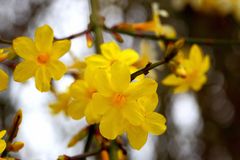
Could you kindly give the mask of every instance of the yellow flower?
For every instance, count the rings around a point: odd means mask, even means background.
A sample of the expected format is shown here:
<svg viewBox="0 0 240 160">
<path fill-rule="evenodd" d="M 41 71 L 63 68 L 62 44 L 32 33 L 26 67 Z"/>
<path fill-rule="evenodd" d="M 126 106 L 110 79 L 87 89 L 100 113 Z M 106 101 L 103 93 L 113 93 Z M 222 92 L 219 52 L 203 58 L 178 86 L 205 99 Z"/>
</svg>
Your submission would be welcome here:
<svg viewBox="0 0 240 160">
<path fill-rule="evenodd" d="M 139 58 L 138 53 L 131 49 L 126 49 L 122 51 L 121 50 L 118 45 L 114 42 L 109 42 L 101 45 L 101 49 L 102 55 L 93 55 L 86 58 L 87 65 L 93 67 L 107 68 L 109 69 L 113 63 L 119 61 L 129 66 L 135 63 L 138 59 Z"/>
<path fill-rule="evenodd" d="M 149 132 L 155 135 L 159 135 L 164 133 L 166 130 L 166 124 L 165 126 L 166 119 L 160 114 L 154 111 L 157 105 L 158 101 L 158 96 L 156 93 L 151 96 L 147 97 L 142 97 L 144 98 L 139 99 L 139 104 L 144 108 L 143 112 L 144 116 L 144 120 L 141 125 L 137 126 L 129 123 L 126 125 L 126 130 L 129 141 L 131 146 L 136 149 L 140 149 L 146 142 L 147 141 L 148 133 Z"/>
<path fill-rule="evenodd" d="M 49 105 L 49 107 L 50 107 L 53 114 L 56 114 L 62 111 L 64 111 L 64 112 L 67 116 L 68 104 L 69 104 L 71 100 L 71 96 L 69 92 L 65 92 L 67 93 L 63 93 L 57 94 L 57 100 L 56 102 Z"/>
<path fill-rule="evenodd" d="M 6 142 L 3 140 L 2 139 L 5 134 L 6 134 L 6 130 L 2 130 L 1 132 L 0 130 L 0 153 L 1 153 L 5 150 L 6 146 Z"/>
<path fill-rule="evenodd" d="M 0 91 L 1 91 L 5 90 L 8 86 L 8 80 L 9 80 L 8 76 L 4 71 L 0 69 Z"/>
<path fill-rule="evenodd" d="M 190 89 L 192 89 L 196 91 L 199 91 L 206 82 L 207 80 L 206 73 L 209 69 L 210 65 L 209 56 L 205 56 L 203 55 L 201 50 L 197 45 L 193 45 L 190 50 L 190 53 L 188 58 L 179 60 L 180 64 L 176 67 L 175 72 L 176 73 L 171 74 L 165 78 L 162 82 L 164 85 L 171 86 L 175 86 L 174 93 L 179 93 L 187 91 Z"/>
<path fill-rule="evenodd" d="M 126 121 L 133 125 L 140 125 L 144 121 L 144 117 L 141 105 L 139 105 L 137 101 L 140 97 L 151 95 L 156 92 L 157 87 L 157 83 L 153 80 L 146 78 L 140 81 L 136 82 L 131 82 L 130 77 L 130 73 L 129 68 L 126 64 L 119 62 L 115 62 L 112 66 L 109 72 L 107 72 L 104 70 L 100 70 L 96 73 L 96 77 L 98 77 L 95 82 L 98 90 L 98 92 L 93 95 L 92 102 L 92 110 L 96 115 L 101 117 L 100 122 L 100 133 L 106 138 L 110 139 L 114 139 L 124 131 L 125 125 L 124 121 Z"/>
<path fill-rule="evenodd" d="M 80 80 L 75 81 L 71 86 L 70 89 L 70 93 L 73 98 L 68 107 L 68 115 L 72 117 L 74 119 L 81 119 L 86 113 L 86 118 L 89 123 L 93 123 L 93 122 L 97 121 L 97 118 L 90 116 L 94 111 L 95 110 L 89 110 L 89 106 L 93 105 L 92 104 L 92 99 L 93 95 L 97 92 L 95 81 L 95 69 L 91 68 L 92 67 L 87 67 L 84 73 L 84 78 Z"/>
<path fill-rule="evenodd" d="M 24 61 L 17 65 L 15 70 L 13 74 L 14 80 L 19 82 L 23 82 L 30 78 L 34 76 L 35 80 L 36 88 L 41 92 L 50 90 L 50 80 L 52 79 L 59 80 L 63 76 L 66 71 L 66 67 L 61 61 L 57 60 L 64 55 L 70 48 L 70 40 L 64 40 L 54 41 L 53 30 L 48 25 L 44 25 L 44 26 L 37 28 L 35 32 L 35 39 L 33 40 L 27 37 L 22 37 L 16 38 L 13 42 L 13 47 L 16 52 L 20 57 L 24 59 Z"/>
</svg>

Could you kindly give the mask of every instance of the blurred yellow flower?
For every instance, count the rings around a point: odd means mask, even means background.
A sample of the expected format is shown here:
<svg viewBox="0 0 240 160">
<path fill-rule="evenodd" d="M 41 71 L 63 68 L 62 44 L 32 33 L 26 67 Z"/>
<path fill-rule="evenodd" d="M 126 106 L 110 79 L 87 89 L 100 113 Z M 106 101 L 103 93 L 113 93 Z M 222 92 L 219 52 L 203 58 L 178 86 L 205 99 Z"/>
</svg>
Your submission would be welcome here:
<svg viewBox="0 0 240 160">
<path fill-rule="evenodd" d="M 49 106 L 53 114 L 57 114 L 62 111 L 67 115 L 68 106 L 69 102 L 70 104 L 71 98 L 70 92 L 65 92 L 63 93 L 57 94 L 57 101 L 53 103 L 52 102 Z"/>
<path fill-rule="evenodd" d="M 143 108 L 144 120 L 142 124 L 138 126 L 133 125 L 129 123 L 127 123 L 126 127 L 125 131 L 126 130 L 130 145 L 134 148 L 137 149 L 141 149 L 142 146 L 146 143 L 148 135 L 148 132 L 153 133 L 151 134 L 158 135 L 163 134 L 166 130 L 166 124 L 165 126 L 166 121 L 165 117 L 158 113 L 153 111 L 155 110 L 158 103 L 158 96 L 156 93 L 151 96 L 145 97 L 139 99 L 139 106 L 140 104 Z"/>
<path fill-rule="evenodd" d="M 193 45 L 190 50 L 190 52 L 188 58 L 183 59 L 181 55 L 178 60 L 179 64 L 177 65 L 176 65 L 174 73 L 167 76 L 162 82 L 165 85 L 170 86 L 175 86 L 174 93 L 179 93 L 187 91 L 190 89 L 192 89 L 196 91 L 199 91 L 206 82 L 207 80 L 206 73 L 209 69 L 210 65 L 209 55 L 204 56 L 202 53 L 201 49 L 197 45 Z"/>
<path fill-rule="evenodd" d="M 0 91 L 1 91 L 5 90 L 8 86 L 8 82 L 9 80 L 8 76 L 4 71 L 0 69 Z"/>
<path fill-rule="evenodd" d="M 14 80 L 19 82 L 23 82 L 30 78 L 34 76 L 35 80 L 36 88 L 42 92 L 50 90 L 50 80 L 52 79 L 59 80 L 63 76 L 66 71 L 66 67 L 61 61 L 57 60 L 66 53 L 70 48 L 70 44 L 71 44 L 69 40 L 60 40 L 54 42 L 54 38 L 53 31 L 50 26 L 46 25 L 36 28 L 35 35 L 35 39 L 33 40 L 27 37 L 19 37 L 13 40 L 13 47 L 16 52 L 20 57 L 24 59 L 24 61 L 17 65 L 15 70 L 13 74 Z"/>
<path fill-rule="evenodd" d="M 139 23 L 132 24 L 132 28 L 136 30 L 143 31 L 148 31 L 153 32 L 158 36 L 164 36 L 169 38 L 173 38 L 176 37 L 176 33 L 174 28 L 172 26 L 168 25 L 162 24 L 160 20 L 160 16 L 168 16 L 168 15 L 167 11 L 163 10 L 160 10 L 158 5 L 157 3 L 153 3 L 152 5 L 152 9 L 153 15 L 152 20 L 147 22 Z"/>
<path fill-rule="evenodd" d="M 1 132 L 0 130 L 0 153 L 1 153 L 5 150 L 6 146 L 6 142 L 3 140 L 2 139 L 6 133 L 6 130 L 2 130 Z"/>
<path fill-rule="evenodd" d="M 97 87 L 98 91 L 97 93 L 93 95 L 92 101 L 92 105 L 94 113 L 101 117 L 100 122 L 100 133 L 106 138 L 111 139 L 115 139 L 119 135 L 123 133 L 125 128 L 125 121 L 133 125 L 141 125 L 144 120 L 143 108 L 138 104 L 137 100 L 142 97 L 151 95 L 156 92 L 157 87 L 157 83 L 155 81 L 148 78 L 143 79 L 137 82 L 131 82 L 130 77 L 130 73 L 129 68 L 126 64 L 119 62 L 115 62 L 111 67 L 109 73 L 104 70 L 98 70 L 98 73 L 96 73 L 96 77 L 98 77 L 95 82 Z"/>
<path fill-rule="evenodd" d="M 139 56 L 137 52 L 136 52 L 132 49 L 126 49 L 122 51 L 121 50 L 118 45 L 114 42 L 108 42 L 101 45 L 101 50 L 102 54 L 100 55 L 93 55 L 86 58 L 86 62 L 88 66 L 100 68 L 105 68 L 109 69 L 113 63 L 119 61 L 129 66 L 133 64 L 138 61 Z"/>
</svg>

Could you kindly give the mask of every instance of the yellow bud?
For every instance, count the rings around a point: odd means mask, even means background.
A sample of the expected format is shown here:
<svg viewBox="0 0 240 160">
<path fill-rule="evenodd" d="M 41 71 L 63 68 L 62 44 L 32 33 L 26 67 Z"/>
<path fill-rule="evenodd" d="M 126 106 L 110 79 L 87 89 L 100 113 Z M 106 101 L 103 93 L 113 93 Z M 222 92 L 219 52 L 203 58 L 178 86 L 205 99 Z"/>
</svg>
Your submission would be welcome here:
<svg viewBox="0 0 240 160">
<path fill-rule="evenodd" d="M 117 152 L 118 160 L 126 160 L 126 156 L 125 155 L 121 149 L 120 148 Z"/>
<path fill-rule="evenodd" d="M 91 48 L 93 44 L 93 38 L 90 32 L 87 32 L 86 35 L 87 44 L 88 48 Z"/>
<path fill-rule="evenodd" d="M 65 155 L 61 155 L 56 159 L 59 160 L 69 160 L 69 157 Z"/>
<path fill-rule="evenodd" d="M 14 142 L 12 145 L 11 143 L 8 150 L 13 152 L 17 152 L 24 147 L 24 143 L 22 142 Z"/>
<path fill-rule="evenodd" d="M 76 143 L 80 141 L 87 136 L 88 132 L 88 127 L 85 128 L 81 130 L 76 134 L 72 137 L 68 144 L 68 147 L 73 147 Z"/>
<path fill-rule="evenodd" d="M 109 160 L 109 155 L 107 151 L 106 150 L 102 150 L 101 153 L 101 159 L 104 160 Z"/>
</svg>

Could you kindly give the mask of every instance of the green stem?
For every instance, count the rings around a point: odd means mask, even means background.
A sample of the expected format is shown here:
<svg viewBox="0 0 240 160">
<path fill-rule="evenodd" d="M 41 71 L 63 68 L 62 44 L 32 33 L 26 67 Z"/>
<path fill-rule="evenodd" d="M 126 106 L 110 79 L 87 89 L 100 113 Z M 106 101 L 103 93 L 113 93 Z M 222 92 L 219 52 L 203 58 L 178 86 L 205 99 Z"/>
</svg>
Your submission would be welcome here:
<svg viewBox="0 0 240 160">
<path fill-rule="evenodd" d="M 103 19 L 99 14 L 99 4 L 98 0 L 90 0 L 92 9 L 92 13 L 90 19 L 90 25 L 92 28 L 93 32 L 95 36 L 94 37 L 94 41 L 96 49 L 96 51 L 99 55 L 101 52 L 101 51 L 100 47 L 103 42 L 102 28 L 103 24 Z"/>
</svg>

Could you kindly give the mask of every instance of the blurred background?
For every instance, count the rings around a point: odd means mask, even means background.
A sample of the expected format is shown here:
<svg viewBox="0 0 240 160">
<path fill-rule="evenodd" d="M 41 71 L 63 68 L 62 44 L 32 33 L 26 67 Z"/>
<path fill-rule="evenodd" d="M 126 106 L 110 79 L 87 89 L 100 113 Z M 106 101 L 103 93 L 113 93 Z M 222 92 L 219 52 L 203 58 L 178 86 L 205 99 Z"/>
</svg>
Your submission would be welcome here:
<svg viewBox="0 0 240 160">
<path fill-rule="evenodd" d="M 205 53 L 210 55 L 212 64 L 207 84 L 197 93 L 190 92 L 184 94 L 172 95 L 170 89 L 159 84 L 160 103 L 158 110 L 167 117 L 168 131 L 160 137 L 150 135 L 147 144 L 139 151 L 128 149 L 129 159 L 138 160 L 221 160 L 240 160 L 240 80 L 240 46 L 228 45 L 215 46 L 201 45 Z M 83 143 L 78 143 L 74 148 L 67 148 L 68 140 L 78 131 L 86 125 L 86 120 L 75 121 L 61 114 L 53 116 L 48 106 L 56 97 L 51 93 L 41 93 L 35 89 L 34 80 L 30 79 L 24 85 L 11 80 L 9 90 L 0 93 L 0 121 L 1 129 L 8 128 L 11 124 L 12 118 L 17 109 L 23 108 L 23 121 L 17 139 L 25 143 L 25 147 L 16 156 L 22 159 L 35 160 L 49 160 L 56 159 L 60 154 L 74 155 L 82 153 Z M 160 20 L 164 23 L 169 24 L 176 29 L 178 37 L 213 38 L 231 40 L 239 40 L 240 8 L 240 0 L 116 0 L 100 0 L 101 8 L 101 14 L 106 18 L 106 25 L 110 27 L 121 22 L 143 22 L 151 19 L 152 15 L 151 8 L 151 3 L 155 2 L 159 3 L 160 8 L 167 10 L 170 16 Z M 35 28 L 44 24 L 49 24 L 54 30 L 56 37 L 60 38 L 86 30 L 89 22 L 90 8 L 88 0 L 8 0 L 0 0 L 0 38 L 11 40 L 18 36 L 25 35 L 33 37 Z M 85 36 L 72 40 L 71 52 L 82 61 L 86 55 L 94 54 L 94 49 L 87 48 Z M 122 48 L 133 48 L 139 51 L 141 39 L 123 35 L 124 43 L 120 44 Z M 73 80 L 71 76 L 66 76 L 56 83 L 57 91 L 64 92 Z M 162 52 L 155 42 L 151 41 L 156 55 L 161 56 Z M 73 62 L 69 55 L 65 55 L 62 59 L 67 66 Z M 11 75 L 13 71 L 1 63 L 0 67 Z M 158 82 L 166 75 L 165 71 L 158 71 Z M 104 41 L 114 40 L 110 34 L 104 33 Z"/>
</svg>

